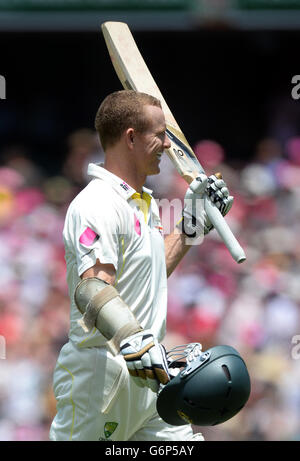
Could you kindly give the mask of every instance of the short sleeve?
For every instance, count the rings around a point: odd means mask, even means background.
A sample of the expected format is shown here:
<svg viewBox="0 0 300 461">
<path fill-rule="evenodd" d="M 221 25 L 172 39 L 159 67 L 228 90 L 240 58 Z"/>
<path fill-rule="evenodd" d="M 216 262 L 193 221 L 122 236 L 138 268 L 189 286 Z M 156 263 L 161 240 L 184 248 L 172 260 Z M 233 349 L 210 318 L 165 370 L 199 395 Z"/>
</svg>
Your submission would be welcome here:
<svg viewBox="0 0 300 461">
<path fill-rule="evenodd" d="M 74 207 L 67 216 L 64 233 L 64 237 L 66 244 L 71 246 L 75 254 L 79 277 L 85 271 L 96 264 L 98 258 L 102 264 L 112 264 L 118 271 L 119 235 L 119 218 L 117 210 L 110 204 L 101 203 L 96 206 Z"/>
</svg>

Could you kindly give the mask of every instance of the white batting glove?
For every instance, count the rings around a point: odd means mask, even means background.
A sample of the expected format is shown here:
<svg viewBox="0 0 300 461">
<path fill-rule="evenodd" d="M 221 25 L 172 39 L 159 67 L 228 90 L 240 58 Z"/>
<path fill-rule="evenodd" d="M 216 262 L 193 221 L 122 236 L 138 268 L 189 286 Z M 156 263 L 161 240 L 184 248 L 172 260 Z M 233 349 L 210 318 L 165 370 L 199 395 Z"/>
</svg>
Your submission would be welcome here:
<svg viewBox="0 0 300 461">
<path fill-rule="evenodd" d="M 120 346 L 120 352 L 123 356 L 126 362 L 129 372 L 139 387 L 148 387 L 154 392 L 158 392 L 160 384 L 167 384 L 170 380 L 165 350 L 163 346 L 159 343 L 150 330 L 143 330 L 121 341 Z"/>
<path fill-rule="evenodd" d="M 193 238 L 203 235 L 204 231 L 204 223 L 206 214 L 204 208 L 204 195 L 207 187 L 208 181 L 208 177 L 204 174 L 200 174 L 197 178 L 192 181 L 187 190 L 184 199 L 184 204 L 182 216 L 182 221 L 181 226 L 182 230 L 188 237 Z"/>
<path fill-rule="evenodd" d="M 185 195 L 184 200 L 182 227 L 183 232 L 190 238 L 206 234 L 213 229 L 213 225 L 208 218 L 204 206 L 204 194 L 206 193 L 210 199 L 217 207 L 223 216 L 227 214 L 231 208 L 233 203 L 233 197 L 229 195 L 229 191 L 224 180 L 218 178 L 215 174 L 208 177 L 201 173 L 189 186 Z"/>
<path fill-rule="evenodd" d="M 234 198 L 229 195 L 229 191 L 227 186 L 224 180 L 219 178 L 215 175 L 211 175 L 208 179 L 208 185 L 206 191 L 207 194 L 220 211 L 223 216 L 224 216 L 228 213 L 232 206 Z"/>
</svg>

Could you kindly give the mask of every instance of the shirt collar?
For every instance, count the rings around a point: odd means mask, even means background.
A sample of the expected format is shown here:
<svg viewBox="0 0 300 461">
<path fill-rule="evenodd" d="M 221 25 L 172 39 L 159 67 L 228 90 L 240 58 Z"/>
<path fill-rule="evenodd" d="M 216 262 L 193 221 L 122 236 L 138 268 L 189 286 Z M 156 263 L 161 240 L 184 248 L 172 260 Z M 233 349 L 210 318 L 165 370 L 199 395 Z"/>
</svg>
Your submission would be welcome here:
<svg viewBox="0 0 300 461">
<path fill-rule="evenodd" d="M 100 179 L 110 183 L 114 190 L 122 196 L 127 200 L 135 194 L 136 194 L 136 190 L 129 185 L 122 179 L 117 176 L 104 168 L 102 162 L 101 164 L 89 163 L 87 172 L 90 177 Z M 147 188 L 143 186 L 142 191 L 148 194 L 152 197 L 152 190 Z"/>
</svg>

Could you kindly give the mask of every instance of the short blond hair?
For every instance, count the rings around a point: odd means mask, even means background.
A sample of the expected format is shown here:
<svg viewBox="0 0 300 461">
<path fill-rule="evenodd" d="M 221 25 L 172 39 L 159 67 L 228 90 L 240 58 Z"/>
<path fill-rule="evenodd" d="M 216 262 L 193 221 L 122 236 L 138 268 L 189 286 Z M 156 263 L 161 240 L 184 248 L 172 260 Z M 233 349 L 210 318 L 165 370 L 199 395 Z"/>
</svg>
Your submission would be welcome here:
<svg viewBox="0 0 300 461">
<path fill-rule="evenodd" d="M 138 132 L 144 132 L 148 125 L 148 121 L 143 110 L 144 106 L 149 105 L 161 107 L 160 101 L 156 98 L 148 94 L 131 90 L 122 90 L 110 94 L 103 100 L 97 112 L 95 120 L 95 127 L 99 135 L 101 144 L 104 150 L 108 147 L 113 146 L 120 138 L 123 132 L 129 128 L 133 128 Z"/>
</svg>

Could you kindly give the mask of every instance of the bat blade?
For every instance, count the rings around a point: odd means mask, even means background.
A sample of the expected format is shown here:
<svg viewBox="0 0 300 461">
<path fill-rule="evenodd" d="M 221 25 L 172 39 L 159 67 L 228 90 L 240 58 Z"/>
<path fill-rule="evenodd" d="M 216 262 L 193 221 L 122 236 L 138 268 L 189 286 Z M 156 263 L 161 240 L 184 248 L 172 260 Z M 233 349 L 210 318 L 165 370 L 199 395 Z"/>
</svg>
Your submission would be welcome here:
<svg viewBox="0 0 300 461">
<path fill-rule="evenodd" d="M 166 152 L 179 173 L 189 183 L 198 176 L 199 172 L 204 172 L 193 151 L 177 123 L 164 98 L 150 72 L 134 40 L 130 30 L 127 24 L 118 22 L 107 22 L 102 25 L 102 30 L 111 59 L 116 72 L 124 88 L 143 92 L 154 96 L 160 100 L 165 117 L 167 126 L 167 133 L 172 145 Z"/>
<path fill-rule="evenodd" d="M 171 147 L 166 152 L 179 174 L 190 184 L 200 174 L 205 172 L 198 160 L 175 119 L 146 64 L 137 46 L 129 28 L 126 23 L 109 21 L 102 24 L 102 31 L 111 59 L 113 65 L 121 83 L 125 89 L 129 89 L 150 94 L 160 100 L 165 117 L 167 128 L 167 134 L 171 143 Z M 234 260 L 240 263 L 246 260 L 245 253 L 231 231 L 228 225 L 216 206 L 215 206 L 206 195 L 205 200 L 205 210 L 210 220 L 227 247 Z"/>
</svg>

